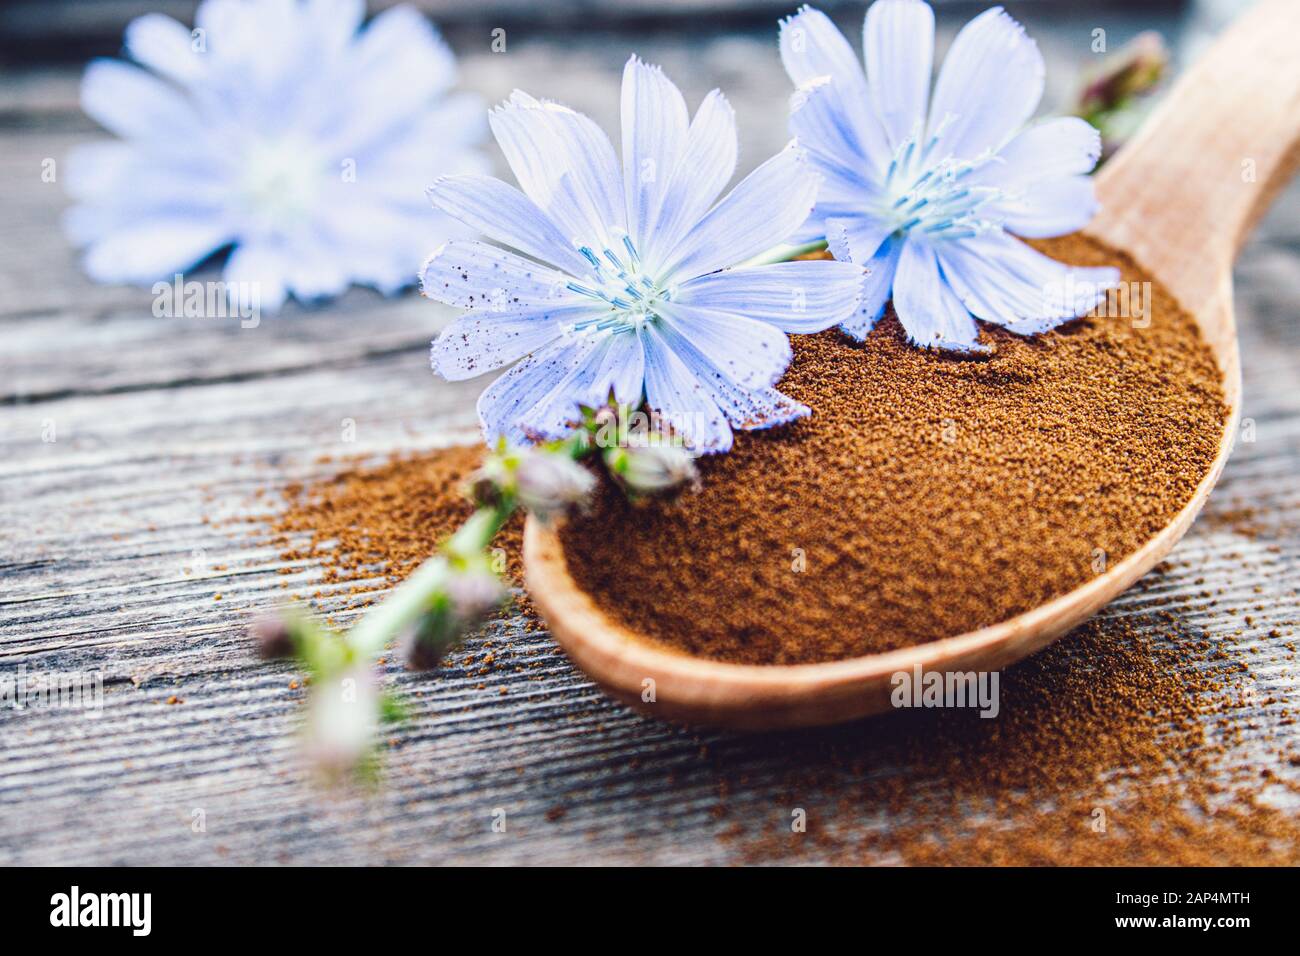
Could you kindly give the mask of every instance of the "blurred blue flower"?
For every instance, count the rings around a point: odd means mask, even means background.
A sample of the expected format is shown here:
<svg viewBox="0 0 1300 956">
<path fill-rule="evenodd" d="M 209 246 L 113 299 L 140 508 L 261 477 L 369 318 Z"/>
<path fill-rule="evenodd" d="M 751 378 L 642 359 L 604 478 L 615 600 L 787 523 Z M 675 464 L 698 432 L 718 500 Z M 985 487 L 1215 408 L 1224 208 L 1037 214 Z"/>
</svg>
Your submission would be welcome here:
<svg viewBox="0 0 1300 956">
<path fill-rule="evenodd" d="M 65 219 L 69 238 L 86 249 L 84 268 L 97 281 L 136 284 L 170 278 L 226 246 L 234 247 L 223 270 L 226 284 L 256 284 L 262 309 L 276 310 L 290 294 L 304 301 L 337 295 L 356 282 L 390 293 L 414 282 L 425 245 L 465 232 L 458 224 L 428 211 L 422 190 L 434 174 L 483 170 L 488 161 L 472 148 L 484 138 L 483 105 L 475 96 L 448 93 L 456 79 L 456 60 L 431 23 L 411 7 L 390 8 L 360 32 L 364 0 L 206 0 L 198 7 L 194 31 L 159 13 L 141 17 L 128 24 L 124 47 L 134 63 L 102 58 L 89 64 L 82 85 L 82 108 L 121 140 L 82 145 L 69 159 L 69 191 L 79 202 Z"/>
<path fill-rule="evenodd" d="M 804 261 L 732 268 L 785 241 L 802 225 L 813 207 L 819 176 L 794 144 L 764 163 L 715 204 L 735 168 L 738 147 L 733 112 L 719 91 L 708 94 L 692 121 L 681 93 L 661 70 L 632 57 L 625 66 L 622 89 L 622 163 L 602 130 L 581 113 L 516 92 L 489 117 L 492 129 L 524 191 L 483 175 L 440 178 L 428 191 L 434 205 L 524 255 L 474 241 L 451 241 L 429 258 L 422 279 L 425 295 L 467 310 L 432 346 L 432 367 L 447 379 L 465 379 L 517 362 L 482 394 L 478 408 L 486 435 L 519 441 L 563 436 L 582 405 L 596 407 L 610 398 L 635 406 L 644 402 L 695 449 L 724 452 L 732 445 L 732 428 L 760 429 L 807 415 L 808 409 L 773 389 L 792 357 L 786 332 L 812 333 L 842 322 L 856 309 L 863 271 L 847 263 Z"/>
<path fill-rule="evenodd" d="M 1057 118 L 1025 127 L 1044 93 L 1044 63 L 1036 45 L 1002 8 L 991 8 L 968 23 L 955 38 L 930 96 L 935 16 L 922 0 L 877 0 L 867 11 L 864 27 L 865 72 L 846 39 L 825 15 L 807 6 L 781 24 L 780 53 L 796 89 L 789 127 L 825 179 L 806 232 L 825 235 L 835 258 L 862 264 L 869 273 L 860 310 L 842 327 L 852 336 L 865 339 L 891 297 L 903 327 L 913 343 L 963 351 L 981 351 L 975 317 L 1024 335 L 1041 332 L 1090 311 L 1118 280 L 1118 270 L 1070 268 L 1039 253 L 1015 237 L 1054 237 L 1081 229 L 1097 210 L 1090 173 L 1102 148 L 1096 130 L 1078 118 Z"/>
</svg>

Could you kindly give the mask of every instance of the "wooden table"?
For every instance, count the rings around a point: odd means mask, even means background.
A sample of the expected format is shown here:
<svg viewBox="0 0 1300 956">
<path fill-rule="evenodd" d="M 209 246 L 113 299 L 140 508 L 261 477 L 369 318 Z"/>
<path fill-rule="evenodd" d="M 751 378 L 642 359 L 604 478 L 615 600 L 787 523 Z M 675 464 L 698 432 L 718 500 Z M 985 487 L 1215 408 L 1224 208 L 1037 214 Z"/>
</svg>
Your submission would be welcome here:
<svg viewBox="0 0 1300 956">
<path fill-rule="evenodd" d="M 41 182 L 41 161 L 98 134 L 75 107 L 77 69 L 62 66 L 19 70 L 4 81 L 0 115 L 0 577 L 0 680 L 26 673 L 102 673 L 105 695 L 99 716 L 53 708 L 0 709 L 0 860 L 23 863 L 74 863 L 725 862 L 737 859 L 736 823 L 789 820 L 789 794 L 778 740 L 669 728 L 612 704 L 559 654 L 545 633 L 525 632 L 518 619 L 494 625 L 470 646 L 471 657 L 491 640 L 497 663 L 488 671 L 455 664 L 434 675 L 407 675 L 395 661 L 383 669 L 414 711 L 386 749 L 384 783 L 372 792 L 324 792 L 308 779 L 293 745 L 303 697 L 292 665 L 257 661 L 244 629 L 259 608 L 319 589 L 319 567 L 282 561 L 257 519 L 275 511 L 282 486 L 331 474 L 320 458 L 432 447 L 473 434 L 472 402 L 481 384 L 436 382 L 427 367 L 427 343 L 451 314 L 416 295 L 390 300 L 355 291 L 330 308 L 290 311 L 248 330 L 231 320 L 153 318 L 150 292 L 88 284 L 56 226 L 66 202 L 61 185 Z M 1287 705 L 1300 701 L 1291 652 L 1300 582 L 1300 336 L 1300 188 L 1283 197 L 1240 263 L 1238 294 L 1247 415 L 1257 440 L 1240 444 L 1206 515 L 1162 569 L 1106 613 L 1166 610 L 1208 636 L 1242 629 L 1263 691 Z M 775 114 L 787 93 L 769 29 L 683 44 L 659 34 L 634 45 L 682 79 L 692 102 L 716 82 L 728 90 L 742 120 L 742 169 L 778 148 L 786 136 Z M 584 37 L 564 47 L 563 89 L 557 89 L 556 41 L 521 37 L 508 57 L 465 51 L 465 84 L 497 99 L 515 85 L 565 98 L 608 124 L 614 120 L 617 69 L 633 44 L 624 37 Z M 1241 759 L 1274 760 L 1263 740 L 1300 735 L 1296 725 L 1267 723 L 1243 741 Z M 344 606 L 344 588 L 325 587 L 324 608 Z M 888 733 L 887 719 L 862 725 L 862 733 Z M 491 828 L 500 808 L 509 818 L 505 834 Z M 355 421 L 355 442 L 342 441 L 347 419 Z"/>
</svg>

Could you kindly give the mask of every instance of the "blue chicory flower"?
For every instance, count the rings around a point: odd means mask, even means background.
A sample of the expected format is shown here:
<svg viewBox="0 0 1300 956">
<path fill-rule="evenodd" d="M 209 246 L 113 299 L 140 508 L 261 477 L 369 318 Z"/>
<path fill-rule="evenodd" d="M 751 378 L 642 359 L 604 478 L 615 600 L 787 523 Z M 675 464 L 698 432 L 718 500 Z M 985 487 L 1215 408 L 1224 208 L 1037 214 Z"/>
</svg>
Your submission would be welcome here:
<svg viewBox="0 0 1300 956">
<path fill-rule="evenodd" d="M 862 264 L 868 273 L 861 308 L 842 328 L 854 337 L 865 339 L 892 297 L 899 320 L 913 343 L 961 351 L 981 351 L 976 318 L 1027 335 L 1045 331 L 1091 310 L 1120 278 L 1116 269 L 1067 268 L 1014 237 L 1055 237 L 1084 227 L 1097 207 L 1090 177 L 1101 150 L 1098 132 L 1080 118 L 1057 118 L 1024 127 L 1042 99 L 1045 66 L 1035 43 L 1002 8 L 991 8 L 968 23 L 955 38 L 931 94 L 935 16 L 922 0 L 877 0 L 867 11 L 864 27 L 865 72 L 846 39 L 823 13 L 806 6 L 781 25 L 780 52 L 787 72 L 796 86 L 789 126 L 825 179 L 806 232 L 825 235 L 835 258 Z"/>
<path fill-rule="evenodd" d="M 70 210 L 65 226 L 74 243 L 86 247 L 85 269 L 97 281 L 136 284 L 169 279 L 226 246 L 233 246 L 222 277 L 233 292 L 256 283 L 260 308 L 274 311 L 290 294 L 304 301 L 334 296 L 356 282 L 390 293 L 413 283 L 426 245 L 463 233 L 462 226 L 427 210 L 422 191 L 433 174 L 487 169 L 487 158 L 473 148 L 486 135 L 479 98 L 449 92 L 457 77 L 454 57 L 428 19 L 410 7 L 390 8 L 360 32 L 364 0 L 207 0 L 198 7 L 194 31 L 159 13 L 141 16 L 126 27 L 125 48 L 134 63 L 104 58 L 90 63 L 82 83 L 84 110 L 121 140 L 83 145 L 69 158 L 69 192 L 81 203 Z"/>
<path fill-rule="evenodd" d="M 583 405 L 596 407 L 612 396 L 621 403 L 647 406 L 698 451 L 726 451 L 733 442 L 732 429 L 764 429 L 808 414 L 809 409 L 773 389 L 792 358 L 786 332 L 811 333 L 842 322 L 856 310 L 863 270 L 828 260 L 744 266 L 744 262 L 785 241 L 802 225 L 813 207 L 820 177 L 794 143 L 759 167 L 715 204 L 734 171 L 738 148 L 733 111 L 719 91 L 707 95 L 692 121 L 681 93 L 662 71 L 631 57 L 622 76 L 622 164 L 606 134 L 585 115 L 517 91 L 489 116 L 493 131 L 523 191 L 496 179 L 474 175 L 442 177 L 428 191 L 434 205 L 520 254 L 476 241 L 450 241 L 429 258 L 421 280 L 426 296 L 468 310 L 432 344 L 432 367 L 446 379 L 467 379 L 516 362 L 481 395 L 478 406 L 486 437 L 521 441 L 562 436 Z"/>
</svg>

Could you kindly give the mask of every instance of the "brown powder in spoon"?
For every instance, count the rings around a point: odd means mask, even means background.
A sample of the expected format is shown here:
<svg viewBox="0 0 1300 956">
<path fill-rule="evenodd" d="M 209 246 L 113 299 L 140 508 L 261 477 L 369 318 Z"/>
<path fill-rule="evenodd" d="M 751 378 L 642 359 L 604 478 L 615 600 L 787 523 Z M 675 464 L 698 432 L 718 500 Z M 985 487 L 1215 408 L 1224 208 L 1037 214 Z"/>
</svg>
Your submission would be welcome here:
<svg viewBox="0 0 1300 956">
<path fill-rule="evenodd" d="M 790 664 L 847 658 L 925 642 L 994 624 L 1066 593 L 1141 546 L 1186 504 L 1216 455 L 1226 412 L 1217 367 L 1190 316 L 1129 260 L 1079 235 L 1039 245 L 1056 259 L 1082 265 L 1118 264 L 1131 289 L 1150 288 L 1150 298 L 1128 300 L 1130 316 L 1093 317 L 1030 340 L 985 326 L 984 337 L 997 351 L 984 361 L 950 357 L 908 346 L 891 311 L 863 346 L 834 331 L 793 339 L 795 358 L 780 388 L 813 409 L 812 417 L 781 429 L 737 436 L 732 452 L 702 461 L 702 490 L 667 506 L 633 507 L 614 488 L 604 487 L 590 513 L 567 524 L 562 536 L 571 574 L 608 612 L 642 634 L 695 655 L 750 664 Z"/>
</svg>

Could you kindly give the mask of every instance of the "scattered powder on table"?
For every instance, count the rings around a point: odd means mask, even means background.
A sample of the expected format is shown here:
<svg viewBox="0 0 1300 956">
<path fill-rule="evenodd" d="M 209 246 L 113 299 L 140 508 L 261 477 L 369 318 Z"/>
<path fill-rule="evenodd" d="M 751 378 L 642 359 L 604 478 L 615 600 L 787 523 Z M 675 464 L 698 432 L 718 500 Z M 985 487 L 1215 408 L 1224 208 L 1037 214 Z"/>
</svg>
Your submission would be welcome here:
<svg viewBox="0 0 1300 956">
<path fill-rule="evenodd" d="M 1074 588 L 1145 543 L 1186 504 L 1216 455 L 1226 412 L 1217 368 L 1192 319 L 1153 281 L 1146 322 L 1124 317 L 1088 318 L 1031 340 L 986 326 L 982 338 L 996 350 L 985 360 L 947 356 L 908 345 L 891 310 L 863 345 L 834 330 L 793 339 L 794 359 L 779 388 L 812 408 L 812 416 L 784 428 L 737 436 L 732 452 L 702 460 L 702 490 L 666 506 L 634 507 L 607 485 L 586 517 L 570 521 L 562 533 L 570 573 L 605 609 L 640 633 L 694 655 L 742 663 L 789 664 L 846 658 L 934 640 L 1005 620 Z M 1039 244 L 1052 257 L 1079 265 L 1119 264 L 1126 282 L 1149 281 L 1131 261 L 1080 236 Z"/>
<path fill-rule="evenodd" d="M 807 858 L 858 863 L 1045 865 L 1294 865 L 1300 861 L 1299 752 L 1279 729 L 1295 721 L 1291 706 L 1259 685 L 1247 665 L 1250 657 L 1228 637 L 1199 634 L 1169 615 L 1096 619 L 1002 675 L 999 715 L 986 720 L 970 709 L 903 711 L 833 730 L 775 735 L 764 744 L 764 764 L 782 767 L 769 819 L 735 821 L 727 840 L 745 862 Z M 719 792 L 743 793 L 746 772 L 722 747 L 713 747 Z M 807 832 L 791 833 L 790 807 L 805 808 Z"/>
<path fill-rule="evenodd" d="M 334 477 L 305 486 L 296 484 L 285 489 L 286 510 L 273 520 L 272 531 L 285 561 L 307 560 L 321 563 L 326 584 L 352 583 L 352 593 L 365 596 L 398 583 L 435 552 L 437 546 L 474 512 L 463 491 L 467 480 L 481 462 L 486 450 L 479 445 L 452 447 L 418 455 L 396 456 L 378 466 L 360 460 L 345 463 L 345 469 Z M 493 545 L 504 550 L 507 576 L 513 584 L 522 585 L 522 516 L 517 516 L 504 527 Z M 531 613 L 525 598 L 520 604 Z"/>
</svg>

